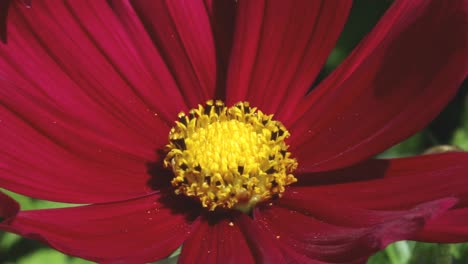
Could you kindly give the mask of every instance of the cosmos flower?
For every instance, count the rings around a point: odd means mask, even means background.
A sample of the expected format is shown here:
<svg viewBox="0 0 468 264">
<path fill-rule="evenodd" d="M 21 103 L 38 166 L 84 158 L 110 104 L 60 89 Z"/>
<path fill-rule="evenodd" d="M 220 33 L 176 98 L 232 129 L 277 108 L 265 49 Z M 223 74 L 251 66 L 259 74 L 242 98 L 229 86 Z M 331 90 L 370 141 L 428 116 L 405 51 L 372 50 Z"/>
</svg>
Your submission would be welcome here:
<svg viewBox="0 0 468 264">
<path fill-rule="evenodd" d="M 0 44 L 0 187 L 35 198 L 85 205 L 59 209 L 21 211 L 17 203 L 4 194 L 0 194 L 0 229 L 42 241 L 65 253 L 100 262 L 141 263 L 155 261 L 166 257 L 183 244 L 179 262 L 184 263 L 255 263 L 350 263 L 364 261 L 372 254 L 392 242 L 407 239 L 435 242 L 468 242 L 468 153 L 458 152 L 385 160 L 372 157 L 421 129 L 430 122 L 453 97 L 468 71 L 467 1 L 396 0 L 373 30 L 335 71 L 309 92 L 311 86 L 338 38 L 351 7 L 351 1 L 214 1 L 119 1 L 33 1 L 32 8 L 21 1 L 11 2 L 6 18 L 5 43 Z"/>
</svg>

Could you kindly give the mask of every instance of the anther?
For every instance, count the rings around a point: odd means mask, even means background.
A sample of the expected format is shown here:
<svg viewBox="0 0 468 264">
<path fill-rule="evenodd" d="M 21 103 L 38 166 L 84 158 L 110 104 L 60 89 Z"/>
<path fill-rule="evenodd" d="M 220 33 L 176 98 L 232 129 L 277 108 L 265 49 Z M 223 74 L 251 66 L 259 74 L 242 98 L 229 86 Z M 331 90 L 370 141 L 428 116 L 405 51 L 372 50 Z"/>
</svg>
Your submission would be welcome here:
<svg viewBox="0 0 468 264">
<path fill-rule="evenodd" d="M 175 145 L 176 145 L 178 149 L 185 150 L 186 150 L 186 146 L 185 141 L 183 138 L 179 138 L 177 139 L 172 139 L 171 142 Z"/>
<path fill-rule="evenodd" d="M 240 102 L 229 108 L 221 101 L 210 100 L 203 106 L 190 110 L 186 116 L 183 112 L 178 115 L 178 121 L 170 131 L 164 166 L 173 168 L 174 176 L 172 183 L 176 193 L 196 197 L 207 210 L 214 210 L 218 207 L 238 209 L 243 212 L 248 212 L 256 203 L 267 200 L 280 198 L 286 186 L 296 181 L 292 173 L 297 167 L 297 163 L 287 150 L 288 146 L 284 141 L 290 134 L 281 123 L 272 119 L 272 115 L 266 115 L 246 102 Z"/>
</svg>

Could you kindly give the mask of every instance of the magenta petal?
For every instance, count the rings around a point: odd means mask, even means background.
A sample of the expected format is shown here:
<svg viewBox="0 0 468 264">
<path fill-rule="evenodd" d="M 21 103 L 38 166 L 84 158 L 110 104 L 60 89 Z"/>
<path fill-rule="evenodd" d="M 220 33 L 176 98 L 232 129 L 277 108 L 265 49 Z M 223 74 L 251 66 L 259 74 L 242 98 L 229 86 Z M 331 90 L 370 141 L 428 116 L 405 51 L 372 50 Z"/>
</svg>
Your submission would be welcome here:
<svg viewBox="0 0 468 264">
<path fill-rule="evenodd" d="M 9 44 L 0 46 L 2 86 L 0 99 L 3 105 L 31 120 L 33 115 L 37 119 L 48 117 L 55 115 L 57 119 L 61 118 L 68 123 L 77 125 L 88 130 L 97 136 L 130 145 L 137 151 L 135 147 L 138 143 L 154 146 L 162 143 L 154 137 L 154 131 L 168 129 L 160 119 L 158 113 L 146 105 L 139 94 L 138 89 L 153 85 L 152 81 L 145 78 L 151 74 L 144 74 L 135 53 L 128 52 L 138 48 L 131 45 L 112 12 L 103 1 L 91 1 L 92 4 L 82 4 L 72 8 L 63 2 L 55 3 L 40 1 L 32 8 L 26 8 L 21 5 L 14 5 L 9 15 Z M 131 86 L 137 72 L 140 83 Z M 36 108 L 45 112 L 41 114 Z M 65 28 L 60 27 L 65 24 Z"/>
<path fill-rule="evenodd" d="M 187 106 L 183 97 L 171 72 L 158 49 L 153 43 L 144 26 L 131 5 L 128 1 L 115 0 L 109 1 L 110 5 L 117 16 L 123 31 L 119 33 L 125 36 L 124 31 L 127 35 L 124 40 L 129 42 L 122 53 L 115 56 L 117 60 L 125 62 L 119 65 L 122 71 L 137 90 L 138 96 L 151 109 L 172 126 L 175 117 L 180 111 L 187 110 Z M 87 24 L 93 27 L 95 23 L 86 20 Z M 134 57 L 135 61 L 126 62 Z"/>
<path fill-rule="evenodd" d="M 95 118 L 104 123 L 110 119 L 117 124 L 122 123 L 133 132 L 145 137 L 151 137 L 149 130 L 159 128 L 161 115 L 169 118 L 163 103 L 159 99 L 158 108 L 153 108 L 154 102 L 150 104 L 144 96 L 153 90 L 156 97 L 168 89 L 158 83 L 142 62 L 141 55 L 137 51 L 151 50 L 152 47 L 135 46 L 132 35 L 126 34 L 124 28 L 109 7 L 104 1 L 89 1 L 89 3 L 53 3 L 40 1 L 31 8 L 26 8 L 22 5 L 14 5 L 9 15 L 9 41 L 7 45 L 1 45 L 0 54 L 2 58 L 2 85 L 13 83 L 20 87 L 19 94 L 30 94 L 37 100 L 46 101 L 43 96 L 47 97 L 49 101 L 58 101 L 56 106 L 71 114 L 79 114 L 85 118 L 90 118 L 88 112 L 94 112 Z M 170 121 L 172 122 L 178 111 L 172 105 L 181 106 L 174 96 L 173 101 L 165 107 L 172 110 Z M 103 129 L 103 124 L 88 124 Z M 165 72 L 161 65 L 161 76 Z M 14 97 L 15 93 L 11 92 L 10 97 Z M 86 112 L 83 108 L 89 108 Z"/>
<path fill-rule="evenodd" d="M 8 42 L 7 41 L 7 21 L 9 8 L 12 3 L 17 2 L 22 2 L 25 6 L 30 7 L 31 7 L 31 1 L 33 0 L 3 0 L 5 1 L 0 1 L 0 40 L 4 43 Z"/>
<path fill-rule="evenodd" d="M 6 0 L 0 2 L 0 40 L 5 43 L 7 39 L 7 22 L 8 10 L 12 0 Z"/>
<path fill-rule="evenodd" d="M 282 208 L 274 206 L 256 210 L 255 221 L 262 229 L 267 230 L 275 235 L 278 242 L 296 252 L 310 258 L 328 262 L 343 262 L 348 263 L 361 260 L 395 241 L 414 238 L 418 231 L 422 229 L 426 221 L 441 214 L 455 203 L 456 199 L 444 199 L 420 205 L 408 211 L 372 211 L 338 205 L 332 203 L 316 202 L 312 199 L 308 199 L 308 193 L 299 193 L 300 198 L 292 200 L 285 198 L 280 200 Z"/>
<path fill-rule="evenodd" d="M 196 105 L 214 97 L 215 91 L 216 73 L 216 55 L 212 31 L 208 14 L 203 0 L 185 1 L 154 1 L 138 0 L 132 2 L 133 7 L 145 26 L 154 43 L 158 48 L 176 80 L 184 96 L 189 107 L 195 107 Z"/>
<path fill-rule="evenodd" d="M 114 144 L 117 148 L 121 142 L 101 142 L 93 140 L 93 137 L 72 137 L 73 134 L 67 134 L 69 124 L 62 119 L 52 119 L 47 120 L 48 116 L 38 116 L 44 122 L 39 125 L 32 124 L 30 120 L 22 120 L 22 116 L 16 116 L 0 106 L 0 133 L 2 140 L 0 140 L 0 186 L 19 193 L 33 197 L 64 202 L 77 203 L 87 203 L 102 202 L 125 199 L 141 195 L 153 191 L 149 185 L 148 162 L 155 158 L 157 154 L 151 154 L 151 148 L 147 152 L 147 157 L 135 157 L 112 148 Z M 86 135 L 87 131 L 77 125 L 76 129 Z M 53 134 L 45 130 L 50 128 Z"/>
<path fill-rule="evenodd" d="M 280 238 L 268 227 L 261 221 L 259 221 L 257 215 L 257 209 L 254 214 L 254 220 L 244 214 L 241 215 L 236 223 L 239 225 L 248 241 L 257 263 L 293 263 L 316 264 L 326 264 L 326 263 L 297 252 L 291 249 L 290 247 L 283 244 L 279 241 Z"/>
<path fill-rule="evenodd" d="M 210 19 L 214 39 L 216 54 L 217 64 L 216 91 L 215 98 L 225 99 L 226 93 L 226 81 L 227 69 L 232 47 L 236 13 L 237 9 L 237 0 L 204 0 Z"/>
<path fill-rule="evenodd" d="M 227 64 L 229 58 L 232 45 L 232 40 L 234 32 L 235 20 L 237 5 L 236 0 L 204 0 L 210 20 L 213 31 L 214 38 L 218 58 L 223 64 Z"/>
<path fill-rule="evenodd" d="M 160 114 L 171 125 L 178 112 L 182 110 L 185 105 L 182 97 L 177 91 L 176 85 L 170 74 L 169 70 L 162 60 L 160 52 L 158 53 L 143 30 L 143 25 L 136 20 L 136 16 L 127 4 L 122 4 L 125 11 L 119 12 L 117 18 L 104 1 L 88 1 L 88 3 L 78 2 L 71 2 L 67 4 L 70 12 L 84 29 L 98 49 L 104 50 L 102 52 L 111 63 L 117 74 L 122 75 L 122 79 L 130 86 L 131 92 L 127 91 L 127 97 L 123 97 L 124 89 L 120 94 L 121 98 L 128 100 L 126 111 L 131 112 L 136 106 L 132 99 L 147 106 L 143 111 Z M 102 85 L 115 86 L 117 80 L 108 77 Z M 115 93 L 117 91 L 115 87 L 111 87 Z M 67 29 L 72 28 L 67 23 Z"/>
<path fill-rule="evenodd" d="M 193 263 L 195 259 L 199 263 L 215 264 L 218 263 L 255 263 L 255 262 L 250 249 L 245 237 L 235 220 L 224 219 L 217 222 L 210 223 L 205 219 L 198 218 L 199 220 L 194 226 L 190 236 L 184 243 L 181 254 L 179 259 L 179 263 Z"/>
<path fill-rule="evenodd" d="M 10 224 L 0 224 L 0 229 L 16 233 L 26 237 L 41 240 L 64 253 L 99 262 L 124 262 L 142 263 L 151 262 L 166 257 L 182 244 L 190 229 L 190 225 L 186 220 L 186 216 L 182 214 L 174 214 L 172 210 L 164 207 L 158 200 L 158 194 L 127 201 L 70 208 L 26 211 L 20 212 Z"/>
<path fill-rule="evenodd" d="M 273 234 L 260 229 L 256 222 L 254 221 L 248 216 L 244 214 L 240 214 L 237 223 L 240 227 L 248 241 L 256 261 L 256 263 L 286 263 L 285 257 L 276 243 L 273 239 Z"/>
<path fill-rule="evenodd" d="M 460 201 L 458 206 L 468 206 L 468 178 L 466 173 L 468 169 L 468 153 L 464 152 L 449 153 L 385 160 L 370 160 L 355 166 L 334 171 L 301 175 L 297 184 L 312 185 L 316 186 L 300 187 L 306 189 L 319 198 L 339 203 L 345 202 L 354 206 L 372 209 L 387 210 L 395 210 L 411 208 L 421 203 L 445 197 L 457 197 Z"/>
<path fill-rule="evenodd" d="M 342 29 L 347 17 L 352 1 L 283 1 L 239 1 L 238 10 L 232 55 L 228 73 L 227 94 L 228 105 L 240 101 L 247 100 L 253 105 L 268 113 L 275 113 L 288 116 L 290 109 L 282 109 L 277 112 L 279 106 L 286 102 L 291 106 L 295 105 L 305 94 L 323 65 Z"/>
<path fill-rule="evenodd" d="M 150 178 L 147 172 L 147 163 L 157 159 L 156 150 L 166 144 L 169 121 L 161 116 L 177 115 L 175 109 L 160 114 L 151 106 L 156 104 L 142 99 L 142 94 L 151 93 L 146 87 L 158 87 L 139 61 L 138 48 L 132 44 L 131 36 L 126 35 L 115 15 L 105 1 L 90 1 L 86 4 L 39 1 L 31 8 L 26 8 L 22 5 L 13 5 L 9 14 L 9 40 L 7 45 L 0 45 L 0 66 L 1 70 L 0 109 L 1 130 L 0 153 L 0 186 L 34 197 L 66 202 L 87 203 L 121 200 L 141 195 L 152 191 L 147 183 Z M 159 100 L 159 106 L 171 105 L 173 101 Z"/>
<path fill-rule="evenodd" d="M 375 155 L 426 126 L 435 117 L 454 95 L 468 72 L 468 6 L 466 1 L 460 0 L 449 1 L 401 0 L 395 2 L 374 29 L 342 65 L 315 89 L 296 110 L 298 119 L 291 128 L 292 138 L 291 149 L 301 163 L 306 163 L 316 171 L 338 168 Z"/>
<path fill-rule="evenodd" d="M 201 263 L 286 263 L 320 263 L 311 260 L 292 251 L 288 248 L 284 248 L 276 242 L 273 234 L 257 227 L 255 222 L 247 215 L 240 213 L 234 215 L 230 218 L 217 222 L 208 222 L 201 218 L 193 227 L 191 235 L 184 244 L 179 262 L 184 263 L 193 263 L 194 258 Z"/>
<path fill-rule="evenodd" d="M 18 212 L 20 208 L 20 206 L 17 202 L 7 195 L 1 192 L 0 193 L 0 223 L 7 223 L 13 219 Z"/>
<path fill-rule="evenodd" d="M 447 243 L 457 243 L 464 242 L 468 241 L 468 208 L 464 208 L 462 209 L 456 209 L 445 213 L 441 216 L 434 219 L 430 220 L 422 231 L 418 235 L 416 240 L 428 242 Z"/>
</svg>

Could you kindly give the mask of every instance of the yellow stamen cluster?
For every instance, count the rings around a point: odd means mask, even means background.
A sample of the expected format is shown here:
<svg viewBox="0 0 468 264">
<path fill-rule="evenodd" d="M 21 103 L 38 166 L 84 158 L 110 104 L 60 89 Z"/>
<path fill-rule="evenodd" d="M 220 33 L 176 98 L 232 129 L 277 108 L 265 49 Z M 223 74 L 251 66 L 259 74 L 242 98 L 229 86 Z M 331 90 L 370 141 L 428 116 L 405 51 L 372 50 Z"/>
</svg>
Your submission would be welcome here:
<svg viewBox="0 0 468 264">
<path fill-rule="evenodd" d="M 175 126 L 170 131 L 168 148 L 164 163 L 165 167 L 171 167 L 175 175 L 172 184 L 176 189 L 176 194 L 183 194 L 198 198 L 203 206 L 212 211 L 216 208 L 231 208 L 247 211 L 258 202 L 280 197 L 286 186 L 297 181 L 291 173 L 297 168 L 297 161 L 293 159 L 284 140 L 289 136 L 289 131 L 278 121 L 272 120 L 273 115 L 266 115 L 255 108 L 251 108 L 247 102 L 240 102 L 231 107 L 227 108 L 222 101 L 208 101 L 205 106 L 199 105 L 197 109 L 190 110 L 188 115 L 181 112 Z"/>
</svg>

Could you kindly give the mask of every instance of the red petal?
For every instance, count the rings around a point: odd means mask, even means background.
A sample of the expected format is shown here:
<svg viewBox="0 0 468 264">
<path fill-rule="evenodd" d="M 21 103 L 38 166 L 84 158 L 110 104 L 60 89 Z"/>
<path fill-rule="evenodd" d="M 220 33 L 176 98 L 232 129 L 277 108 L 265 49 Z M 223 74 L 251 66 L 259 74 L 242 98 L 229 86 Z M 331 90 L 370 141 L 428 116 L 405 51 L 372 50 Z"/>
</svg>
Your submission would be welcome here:
<svg viewBox="0 0 468 264">
<path fill-rule="evenodd" d="M 7 41 L 7 22 L 8 12 L 10 5 L 11 4 L 12 4 L 14 0 L 5 0 L 0 2 L 0 40 L 4 43 L 8 42 Z M 23 4 L 28 7 L 31 7 L 31 1 L 33 0 L 22 0 Z M 22 1 L 20 0 L 19 0 L 15 2 Z"/>
<path fill-rule="evenodd" d="M 355 206 L 380 210 L 385 209 L 395 210 L 411 208 L 420 203 L 446 197 L 455 197 L 461 200 L 458 206 L 468 206 L 468 178 L 465 174 L 468 170 L 468 153 L 462 152 L 458 153 L 449 153 L 385 160 L 370 160 L 355 166 L 335 171 L 320 173 L 315 173 L 299 176 L 298 184 L 317 186 L 302 187 L 318 196 L 331 201 L 342 202 Z"/>
<path fill-rule="evenodd" d="M 230 263 L 255 263 L 248 244 L 235 219 L 231 221 L 229 219 L 225 219 L 215 222 L 208 222 L 208 220 L 199 218 L 198 224 L 194 224 L 193 231 L 188 239 L 184 243 L 181 255 L 179 259 L 179 263 L 193 263 L 195 259 L 199 263 L 224 263 L 227 261 Z"/>
<path fill-rule="evenodd" d="M 187 236 L 190 226 L 186 220 L 186 216 L 181 214 L 174 214 L 172 210 L 164 207 L 158 200 L 159 196 L 152 195 L 146 197 L 122 202 L 58 209 L 24 211 L 20 212 L 10 224 L 0 224 L 1 229 L 16 233 L 29 238 L 42 240 L 64 253 L 99 262 L 144 263 L 151 262 L 166 257 L 178 247 Z"/>
<path fill-rule="evenodd" d="M 90 203 L 124 199 L 152 191 L 147 185 L 148 180 L 147 163 L 157 158 L 154 150 L 165 145 L 169 128 L 165 119 L 160 116 L 175 116 L 178 110 L 162 111 L 164 104 L 171 105 L 168 101 L 155 99 L 149 105 L 142 95 L 149 93 L 148 87 L 154 86 L 158 90 L 158 83 L 139 61 L 138 47 L 132 45 L 131 36 L 127 35 L 111 10 L 104 1 L 91 1 L 87 4 L 77 3 L 55 3 L 40 1 L 27 10 L 23 5 L 14 5 L 9 15 L 9 43 L 0 47 L 0 64 L 1 74 L 0 105 L 1 134 L 0 149 L 2 186 L 27 195 L 66 202 Z M 159 109 L 151 108 L 158 101 Z"/>
<path fill-rule="evenodd" d="M 81 97 L 90 97 L 97 103 L 106 107 L 116 117 L 131 119 L 126 121 L 135 126 L 135 130 L 143 126 L 156 128 L 153 123 L 155 113 L 165 118 L 167 122 L 171 122 L 184 105 L 181 97 L 172 91 L 175 87 L 173 80 L 150 42 L 134 41 L 135 35 L 125 33 L 125 28 L 104 1 L 89 1 L 89 3 L 58 3 L 40 2 L 28 9 L 21 5 L 13 7 L 9 19 L 10 28 L 9 34 L 12 38 L 7 45 L 1 46 L 3 61 L 9 65 L 2 66 L 2 70 L 8 69 L 8 80 L 19 81 L 14 78 L 21 78 L 35 86 L 40 86 L 47 93 L 67 86 L 68 97 L 56 91 L 50 97 L 54 99 L 79 101 L 81 104 L 87 101 Z M 147 55 L 154 61 L 152 69 L 143 63 L 148 60 Z M 161 96 L 171 95 L 171 103 L 164 101 Z M 76 94 L 75 89 L 80 89 L 82 94 Z M 92 111 L 95 106 L 89 105 Z M 22 63 L 28 60 L 28 64 Z"/>
<path fill-rule="evenodd" d="M 290 148 L 301 163 L 306 163 L 317 171 L 343 167 L 377 154 L 426 126 L 435 117 L 454 95 L 468 72 L 468 1 L 459 0 L 449 1 L 401 0 L 395 2 L 373 31 L 360 45 L 348 59 L 317 88 L 311 94 L 296 110 L 297 116 L 302 118 L 298 119 L 290 130 L 294 138 Z"/>
<path fill-rule="evenodd" d="M 18 212 L 20 208 L 20 205 L 14 200 L 5 194 L 1 192 L 0 193 L 0 223 L 8 223 Z"/>
<path fill-rule="evenodd" d="M 254 222 L 251 218 L 244 214 L 240 214 L 237 223 L 240 227 L 249 243 L 253 254 L 257 263 L 286 263 L 285 257 L 276 243 L 272 238 L 272 234 L 260 229 L 256 222 Z"/>
<path fill-rule="evenodd" d="M 6 0 L 0 2 L 0 40 L 5 43 L 7 40 L 7 22 L 8 10 L 12 0 Z"/>
<path fill-rule="evenodd" d="M 256 259 L 256 263 L 289 263 L 326 264 L 323 262 L 315 260 L 296 252 L 289 247 L 279 242 L 279 238 L 273 233 L 271 229 L 265 228 L 265 224 L 257 219 L 253 220 L 245 215 L 241 215 L 238 222 L 245 235 L 248 240 Z M 257 218 L 257 212 L 255 212 L 254 218 Z"/>
<path fill-rule="evenodd" d="M 284 247 L 288 247 L 299 254 L 322 261 L 333 262 L 347 262 L 358 261 L 383 248 L 394 241 L 413 238 L 418 231 L 422 228 L 427 220 L 442 213 L 455 203 L 455 199 L 444 199 L 420 205 L 412 210 L 395 212 L 385 211 L 375 211 L 363 210 L 316 199 L 315 195 L 311 197 L 306 193 L 301 192 L 294 196 L 282 198 L 279 202 L 281 206 L 289 207 L 292 209 L 275 206 L 256 211 L 256 222 L 262 229 L 270 231 Z"/>
<path fill-rule="evenodd" d="M 194 259 L 201 263 L 218 263 L 222 262 L 237 263 L 320 263 L 303 257 L 292 251 L 288 248 L 284 248 L 273 239 L 270 232 L 261 229 L 257 227 L 250 217 L 244 214 L 231 215 L 232 222 L 225 218 L 218 222 L 201 220 L 194 224 L 193 233 L 184 244 L 179 262 L 182 263 L 193 263 Z"/>
<path fill-rule="evenodd" d="M 286 102 L 293 107 L 305 94 L 323 65 L 340 33 L 346 20 L 352 1 L 280 1 L 239 1 L 236 28 L 234 38 L 233 51 L 229 68 L 227 88 L 227 95 L 228 105 L 240 101 L 247 100 L 253 105 L 268 113 L 276 113 L 281 116 L 287 116 L 293 109 L 279 107 Z"/>
<path fill-rule="evenodd" d="M 187 102 L 189 107 L 195 107 L 196 105 L 214 97 L 215 92 L 216 70 L 216 57 L 213 36 L 208 13 L 202 0 L 186 1 L 155 1 L 137 0 L 132 2 L 133 7 L 145 26 L 153 41 L 160 51 L 169 67 L 179 86 Z"/>
<path fill-rule="evenodd" d="M 456 209 L 445 213 L 441 216 L 434 219 L 430 220 L 420 234 L 418 234 L 417 240 L 422 241 L 428 242 L 447 243 L 453 243 L 468 242 L 468 211 L 467 207 L 462 209 Z"/>
<path fill-rule="evenodd" d="M 0 187 L 8 189 L 32 197 L 50 200 L 73 203 L 88 203 L 114 201 L 138 196 L 153 191 L 152 187 L 147 183 L 151 178 L 148 167 L 151 160 L 156 158 L 156 154 L 151 154 L 151 149 L 148 150 L 147 157 L 136 157 L 126 154 L 118 149 L 120 142 L 101 142 L 90 137 L 72 137 L 78 134 L 65 134 L 72 131 L 66 119 L 55 119 L 46 115 L 41 115 L 44 111 L 36 111 L 40 124 L 31 123 L 37 120 L 23 120 L 21 116 L 17 116 L 0 107 Z M 84 128 L 76 127 L 76 129 L 82 129 L 82 136 L 88 133 Z"/>
<path fill-rule="evenodd" d="M 138 89 L 139 97 L 152 109 L 167 121 L 172 127 L 175 117 L 179 112 L 187 109 L 184 99 L 170 70 L 164 61 L 163 56 L 154 44 L 130 3 L 128 1 L 114 0 L 108 0 L 119 21 L 122 25 L 122 29 L 128 34 L 126 41 L 131 41 L 134 48 L 130 47 L 121 54 L 117 55 L 117 58 L 124 59 L 123 54 L 128 53 L 136 57 L 138 65 L 127 63 L 120 66 L 125 68 L 122 72 L 128 74 L 132 81 Z M 92 22 L 89 26 L 93 26 Z"/>
<path fill-rule="evenodd" d="M 174 81 L 169 70 L 162 60 L 163 52 L 157 51 L 150 41 L 140 21 L 136 21 L 136 15 L 127 4 L 123 4 L 125 10 L 116 18 L 104 1 L 96 1 L 88 0 L 88 5 L 81 2 L 70 2 L 68 8 L 76 18 L 98 48 L 102 50 L 105 55 L 110 61 L 118 74 L 123 75 L 123 79 L 134 90 L 129 95 L 136 96 L 141 101 L 145 103 L 146 111 L 150 109 L 161 115 L 172 125 L 177 113 L 185 107 L 182 96 L 178 92 Z M 115 85 L 112 79 L 107 79 L 105 85 Z M 161 102 L 170 98 L 170 102 Z M 136 107 L 130 103 L 129 108 Z M 126 100 L 132 98 L 127 96 Z"/>
<path fill-rule="evenodd" d="M 215 97 L 218 98 L 225 99 L 226 82 L 227 68 L 231 52 L 237 6 L 237 0 L 204 0 L 209 15 L 215 44 L 217 64 L 216 93 Z"/>
</svg>

